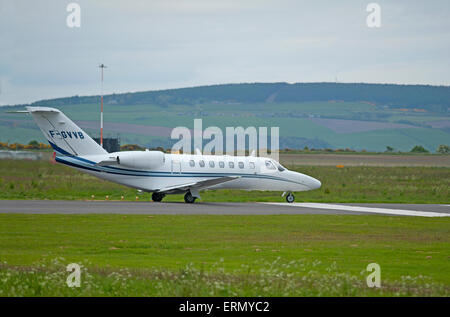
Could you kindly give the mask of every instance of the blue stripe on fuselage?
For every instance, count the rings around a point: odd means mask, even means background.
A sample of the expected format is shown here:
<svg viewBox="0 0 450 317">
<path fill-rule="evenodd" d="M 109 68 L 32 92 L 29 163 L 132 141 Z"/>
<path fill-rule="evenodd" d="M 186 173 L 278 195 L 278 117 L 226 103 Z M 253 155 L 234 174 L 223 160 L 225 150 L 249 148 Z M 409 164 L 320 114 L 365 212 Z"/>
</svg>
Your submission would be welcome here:
<svg viewBox="0 0 450 317">
<path fill-rule="evenodd" d="M 257 174 L 227 173 L 209 173 L 189 172 L 175 173 L 159 171 L 140 171 L 107 166 L 96 166 L 97 163 L 84 158 L 72 155 L 52 142 L 48 141 L 54 150 L 65 156 L 61 157 L 57 157 L 55 158 L 57 162 L 74 167 L 92 171 L 101 173 L 102 172 L 119 175 L 134 176 L 157 177 L 214 177 L 237 176 L 248 178 L 260 178 L 276 180 L 305 185 L 301 183 L 274 176 Z M 90 165 L 91 166 L 87 166 L 66 160 L 68 159 L 74 159 Z"/>
<path fill-rule="evenodd" d="M 252 178 L 269 179 L 288 182 L 303 185 L 302 183 L 278 177 L 267 175 L 248 174 L 230 173 L 205 173 L 185 172 L 172 174 L 171 172 L 155 172 L 145 171 L 127 170 L 123 170 L 119 168 L 94 166 L 87 166 L 75 162 L 71 162 L 66 159 L 82 159 L 74 156 L 69 157 L 56 157 L 56 161 L 63 164 L 78 168 L 100 173 L 106 173 L 118 175 L 132 176 L 149 177 L 212 177 L 216 178 L 219 177 L 223 177 L 232 175 L 236 176 L 240 176 L 244 178 Z M 91 161 L 83 159 L 83 161 Z"/>
</svg>

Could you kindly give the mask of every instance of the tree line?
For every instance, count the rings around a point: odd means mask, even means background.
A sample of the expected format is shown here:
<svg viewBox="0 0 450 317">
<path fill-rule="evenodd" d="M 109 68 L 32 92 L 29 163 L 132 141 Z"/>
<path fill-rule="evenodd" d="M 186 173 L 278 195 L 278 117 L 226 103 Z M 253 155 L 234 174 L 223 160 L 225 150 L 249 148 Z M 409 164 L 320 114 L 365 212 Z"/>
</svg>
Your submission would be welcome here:
<svg viewBox="0 0 450 317">
<path fill-rule="evenodd" d="M 300 102 L 323 101 L 345 101 L 350 102 L 365 101 L 378 105 L 408 108 L 414 108 L 419 107 L 428 111 L 437 112 L 448 112 L 450 108 L 450 86 L 412 85 L 382 84 L 352 83 L 242 83 L 240 84 L 230 84 L 203 86 L 196 87 L 129 93 L 111 94 L 104 97 L 105 103 L 124 105 L 149 104 L 164 106 L 173 104 L 184 105 L 190 105 L 211 102 L 227 103 L 232 102 L 246 103 L 265 102 Z M 72 97 L 43 100 L 32 103 L 37 106 L 54 106 L 98 103 L 100 96 L 74 96 Z"/>
</svg>

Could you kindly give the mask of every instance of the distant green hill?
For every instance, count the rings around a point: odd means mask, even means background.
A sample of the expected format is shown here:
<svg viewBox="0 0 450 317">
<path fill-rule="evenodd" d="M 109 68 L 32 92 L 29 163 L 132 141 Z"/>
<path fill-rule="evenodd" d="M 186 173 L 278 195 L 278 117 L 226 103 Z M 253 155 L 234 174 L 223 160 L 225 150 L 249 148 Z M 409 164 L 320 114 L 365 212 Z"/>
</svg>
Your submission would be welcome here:
<svg viewBox="0 0 450 317">
<path fill-rule="evenodd" d="M 346 83 L 245 83 L 207 86 L 143 92 L 105 95 L 105 129 L 111 135 L 120 135 L 122 143 L 136 143 L 150 147 L 159 146 L 167 147 L 175 142 L 167 137 L 167 130 L 179 126 L 193 127 L 193 118 L 203 118 L 203 127 L 214 126 L 224 128 L 228 126 L 280 126 L 280 147 L 301 148 L 305 146 L 319 148 L 346 148 L 384 151 L 387 145 L 406 152 L 416 145 L 421 145 L 434 153 L 439 144 L 450 144 L 450 87 L 442 86 Z M 90 133 L 96 134 L 99 117 L 99 96 L 74 96 L 70 97 L 37 101 L 31 105 L 58 107 Z M 2 114 L 0 118 L 0 141 L 26 143 L 32 139 L 44 141 L 34 124 L 23 116 Z M 2 109 L 20 108 L 25 105 L 16 105 Z"/>
<path fill-rule="evenodd" d="M 244 103 L 267 102 L 301 102 L 339 100 L 348 102 L 363 101 L 371 102 L 380 105 L 409 107 L 421 107 L 427 110 L 439 112 L 448 112 L 450 107 L 450 86 L 409 85 L 381 84 L 347 83 L 298 83 L 294 84 L 282 83 L 244 83 L 242 84 L 228 84 L 142 92 L 114 94 L 105 96 L 105 102 L 123 105 L 154 104 L 158 105 L 181 104 L 191 105 L 200 103 L 217 102 L 239 102 Z M 96 103 L 99 96 L 72 97 L 38 101 L 32 104 L 53 106 Z"/>
</svg>

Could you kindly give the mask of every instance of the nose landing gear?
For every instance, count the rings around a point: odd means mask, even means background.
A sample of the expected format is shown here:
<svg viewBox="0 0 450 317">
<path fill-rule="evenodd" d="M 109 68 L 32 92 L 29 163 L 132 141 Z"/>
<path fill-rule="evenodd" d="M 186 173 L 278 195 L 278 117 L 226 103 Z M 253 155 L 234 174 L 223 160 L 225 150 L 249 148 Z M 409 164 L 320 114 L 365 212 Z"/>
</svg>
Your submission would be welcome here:
<svg viewBox="0 0 450 317">
<path fill-rule="evenodd" d="M 293 203 L 295 201 L 295 197 L 292 193 L 288 193 L 286 196 L 286 201 L 289 203 Z"/>
</svg>

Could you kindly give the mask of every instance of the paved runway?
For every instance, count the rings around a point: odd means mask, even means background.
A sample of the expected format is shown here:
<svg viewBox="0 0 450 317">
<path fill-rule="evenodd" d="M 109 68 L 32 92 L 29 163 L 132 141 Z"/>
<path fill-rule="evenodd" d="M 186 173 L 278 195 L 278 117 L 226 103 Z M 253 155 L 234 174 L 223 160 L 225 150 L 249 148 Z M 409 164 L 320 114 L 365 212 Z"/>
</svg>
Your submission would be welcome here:
<svg viewBox="0 0 450 317">
<path fill-rule="evenodd" d="M 46 200 L 0 200 L 0 213 L 52 214 L 153 214 L 178 214 L 225 215 L 246 215 L 291 214 L 377 214 L 434 217 L 450 217 L 450 205 L 426 204 L 345 204 L 295 203 L 291 204 L 285 203 L 225 203 L 199 202 L 188 204 L 180 202 L 168 202 L 164 203 L 144 202 L 100 201 L 68 201 Z"/>
</svg>

